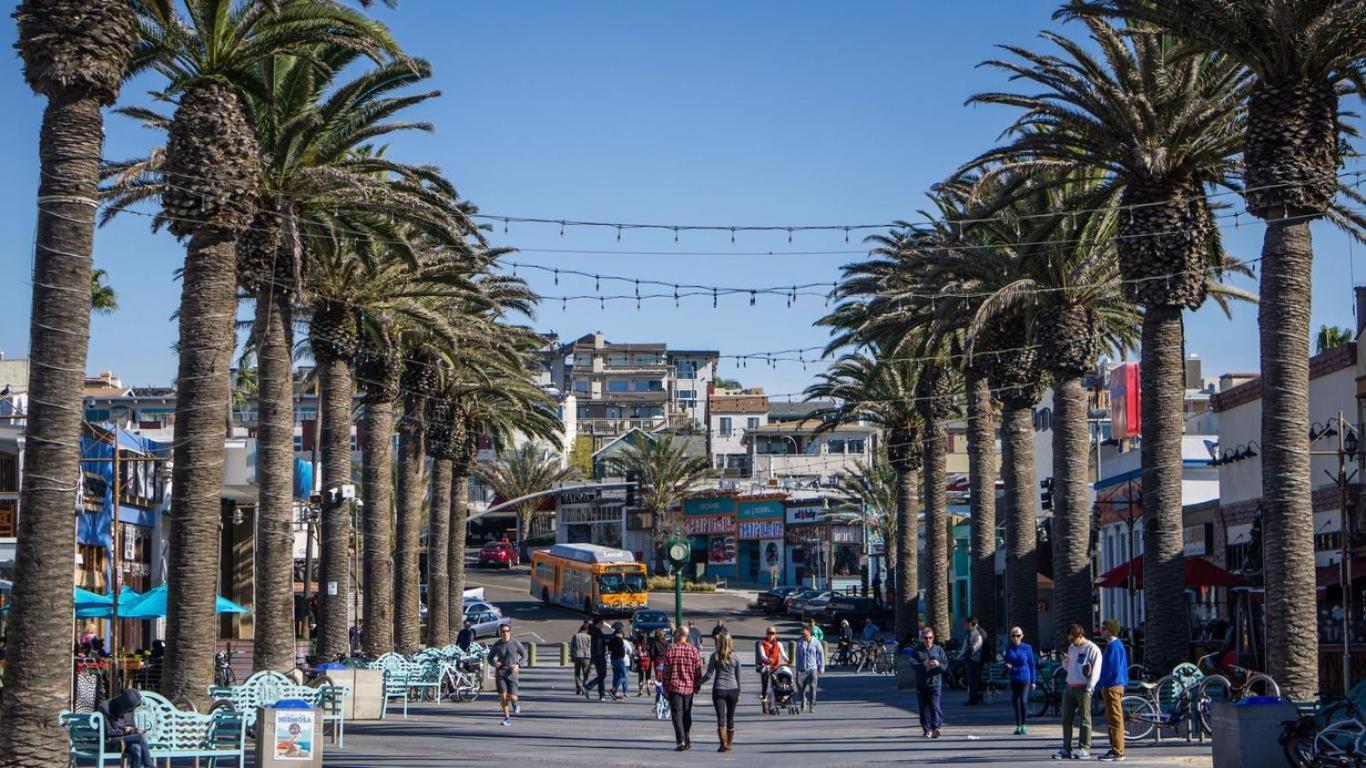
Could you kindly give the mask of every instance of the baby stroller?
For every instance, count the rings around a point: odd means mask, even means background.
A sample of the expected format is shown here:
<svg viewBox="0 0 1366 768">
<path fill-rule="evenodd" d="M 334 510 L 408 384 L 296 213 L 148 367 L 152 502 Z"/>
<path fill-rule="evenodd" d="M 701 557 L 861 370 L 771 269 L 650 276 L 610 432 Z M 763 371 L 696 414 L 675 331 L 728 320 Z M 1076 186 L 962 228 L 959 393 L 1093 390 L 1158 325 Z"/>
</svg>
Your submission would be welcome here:
<svg viewBox="0 0 1366 768">
<path fill-rule="evenodd" d="M 795 698 L 796 688 L 794 674 L 789 666 L 785 665 L 778 667 L 772 674 L 769 688 L 770 698 L 768 705 L 769 714 L 778 714 L 781 709 L 786 709 L 788 714 L 798 714 L 798 709 Z"/>
</svg>

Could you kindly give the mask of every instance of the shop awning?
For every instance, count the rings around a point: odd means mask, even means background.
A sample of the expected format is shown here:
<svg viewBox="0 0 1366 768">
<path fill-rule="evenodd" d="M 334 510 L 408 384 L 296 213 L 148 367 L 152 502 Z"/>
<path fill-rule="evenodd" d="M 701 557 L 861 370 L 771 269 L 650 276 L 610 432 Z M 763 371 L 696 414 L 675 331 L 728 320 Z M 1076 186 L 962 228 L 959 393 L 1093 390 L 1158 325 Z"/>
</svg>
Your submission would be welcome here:
<svg viewBox="0 0 1366 768">
<path fill-rule="evenodd" d="M 1184 562 L 1185 587 L 1234 587 L 1247 585 L 1247 580 L 1202 558 L 1196 557 L 1185 557 Z M 1143 589 L 1143 555 L 1139 555 L 1130 561 L 1114 568 L 1102 575 L 1096 585 L 1103 588 L 1120 588 L 1129 586 L 1130 572 L 1133 572 L 1132 586 L 1136 589 Z"/>
<path fill-rule="evenodd" d="M 1316 585 L 1318 589 L 1325 589 L 1329 587 L 1341 585 L 1341 563 L 1335 563 L 1324 567 L 1316 568 Z M 1359 556 L 1352 558 L 1353 584 L 1366 578 L 1366 556 Z"/>
</svg>

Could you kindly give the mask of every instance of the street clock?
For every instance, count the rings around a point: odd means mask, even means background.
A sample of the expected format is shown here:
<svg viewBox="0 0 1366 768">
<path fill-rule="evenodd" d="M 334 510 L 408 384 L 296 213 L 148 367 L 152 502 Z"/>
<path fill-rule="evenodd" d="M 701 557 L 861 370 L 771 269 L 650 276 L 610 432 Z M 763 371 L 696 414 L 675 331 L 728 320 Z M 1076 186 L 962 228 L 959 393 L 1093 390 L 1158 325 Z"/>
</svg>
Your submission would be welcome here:
<svg viewBox="0 0 1366 768">
<path fill-rule="evenodd" d="M 669 559 L 676 569 L 687 563 L 690 558 L 690 544 L 688 540 L 681 538 L 673 538 L 667 544 L 666 552 Z"/>
</svg>

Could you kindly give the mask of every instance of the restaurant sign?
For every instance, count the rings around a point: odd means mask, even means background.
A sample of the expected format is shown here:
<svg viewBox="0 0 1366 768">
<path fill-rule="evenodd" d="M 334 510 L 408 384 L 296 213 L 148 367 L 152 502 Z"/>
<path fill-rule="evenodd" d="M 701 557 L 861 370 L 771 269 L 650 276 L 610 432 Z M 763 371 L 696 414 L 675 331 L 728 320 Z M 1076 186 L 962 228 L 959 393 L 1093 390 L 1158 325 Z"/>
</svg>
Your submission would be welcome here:
<svg viewBox="0 0 1366 768">
<path fill-rule="evenodd" d="M 743 540 L 768 539 L 778 539 L 784 536 L 784 526 L 782 520 L 742 520 L 739 524 L 739 538 Z"/>
<path fill-rule="evenodd" d="M 716 496 L 684 499 L 683 510 L 685 516 L 722 515 L 733 516 L 735 511 L 734 499 L 730 496 Z"/>
<path fill-rule="evenodd" d="M 781 520 L 784 516 L 784 506 L 780 500 L 766 500 L 764 501 L 740 501 L 738 505 L 737 518 L 741 520 L 776 519 Z"/>
<path fill-rule="evenodd" d="M 684 520 L 684 531 L 686 535 L 691 536 L 735 534 L 736 528 L 735 518 L 729 515 L 716 515 L 703 517 L 689 517 Z"/>
</svg>

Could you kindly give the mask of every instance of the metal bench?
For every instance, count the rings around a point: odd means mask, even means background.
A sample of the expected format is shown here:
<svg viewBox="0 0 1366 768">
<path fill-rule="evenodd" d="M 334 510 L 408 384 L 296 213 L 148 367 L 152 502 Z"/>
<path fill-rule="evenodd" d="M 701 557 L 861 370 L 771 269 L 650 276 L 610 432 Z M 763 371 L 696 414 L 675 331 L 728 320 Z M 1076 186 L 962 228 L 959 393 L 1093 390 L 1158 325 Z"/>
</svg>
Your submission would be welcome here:
<svg viewBox="0 0 1366 768">
<path fill-rule="evenodd" d="M 216 768 L 218 759 L 235 759 L 238 766 L 244 766 L 246 719 L 241 712 L 225 709 L 203 714 L 176 709 L 167 699 L 154 693 L 142 692 L 142 703 L 134 713 L 134 723 L 145 735 L 154 759 L 194 758 L 206 760 L 208 768 Z M 60 724 L 69 731 L 70 743 L 69 752 L 71 765 L 76 766 L 86 763 L 101 767 L 108 763 L 122 764 L 123 754 L 117 742 L 110 743 L 105 720 L 102 714 L 62 712 L 59 717 Z"/>
<path fill-rule="evenodd" d="M 230 702 L 234 708 L 242 713 L 249 728 L 255 725 L 258 707 L 271 707 L 283 700 L 302 700 L 321 710 L 324 730 L 329 722 L 333 727 L 333 741 L 340 748 L 344 748 L 344 704 L 351 691 L 346 685 L 323 684 L 313 687 L 297 684 L 281 673 L 274 671 L 262 671 L 252 675 L 240 684 L 232 686 L 213 686 L 208 689 L 210 697 L 215 700 Z"/>
</svg>

